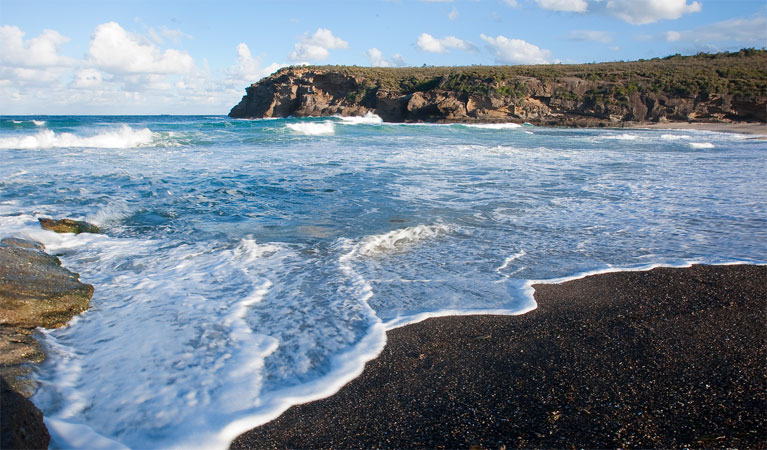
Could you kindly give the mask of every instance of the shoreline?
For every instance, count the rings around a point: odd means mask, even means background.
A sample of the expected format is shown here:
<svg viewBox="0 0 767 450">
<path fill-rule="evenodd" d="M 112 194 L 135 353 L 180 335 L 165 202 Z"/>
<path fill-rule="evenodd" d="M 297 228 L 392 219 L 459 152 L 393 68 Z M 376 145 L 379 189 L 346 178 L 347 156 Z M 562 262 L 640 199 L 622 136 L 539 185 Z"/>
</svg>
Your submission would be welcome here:
<svg viewBox="0 0 767 450">
<path fill-rule="evenodd" d="M 732 133 L 761 136 L 762 138 L 767 139 L 767 123 L 745 122 L 675 122 L 649 123 L 629 122 L 625 128 L 631 128 L 657 130 L 688 130 Z"/>
<path fill-rule="evenodd" d="M 687 268 L 660 268 L 639 272 L 610 272 L 555 284 L 534 284 L 537 309 L 521 316 L 451 316 L 431 319 L 388 331 L 388 344 L 379 357 L 368 363 L 363 374 L 329 398 L 293 407 L 277 419 L 238 437 L 230 448 L 429 447 L 576 447 L 763 446 L 767 431 L 767 335 L 764 312 L 767 299 L 767 266 L 748 265 L 694 266 Z"/>
</svg>

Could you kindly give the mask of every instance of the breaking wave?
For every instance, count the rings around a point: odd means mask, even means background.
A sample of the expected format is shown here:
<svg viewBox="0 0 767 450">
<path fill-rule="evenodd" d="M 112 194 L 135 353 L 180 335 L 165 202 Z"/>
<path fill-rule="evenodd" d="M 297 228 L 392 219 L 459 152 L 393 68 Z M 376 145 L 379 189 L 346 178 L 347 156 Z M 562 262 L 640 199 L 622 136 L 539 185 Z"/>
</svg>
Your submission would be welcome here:
<svg viewBox="0 0 767 450">
<path fill-rule="evenodd" d="M 306 135 L 331 135 L 335 134 L 335 126 L 333 122 L 329 121 L 317 123 L 310 123 L 305 122 L 299 123 L 292 123 L 285 125 L 288 129 L 296 133 Z"/>
<path fill-rule="evenodd" d="M 369 236 L 362 241 L 356 248 L 356 254 L 369 257 L 379 255 L 384 253 L 400 251 L 405 248 L 418 242 L 424 240 L 429 239 L 452 232 L 455 229 L 446 225 L 438 224 L 436 225 L 421 225 L 394 230 L 383 234 Z"/>
<path fill-rule="evenodd" d="M 0 149 L 34 149 L 57 148 L 87 147 L 92 148 L 131 148 L 145 146 L 152 144 L 156 134 L 147 128 L 135 129 L 123 124 L 121 128 L 85 137 L 69 133 L 57 133 L 51 130 L 44 130 L 32 135 L 16 137 L 11 137 L 0 139 Z"/>
<path fill-rule="evenodd" d="M 463 126 L 471 128 L 487 129 L 498 130 L 512 129 L 521 128 L 521 125 L 514 123 L 498 123 L 494 124 L 464 124 Z"/>
<path fill-rule="evenodd" d="M 379 116 L 371 112 L 367 112 L 364 116 L 339 116 L 343 124 L 352 125 L 377 125 L 383 123 L 383 119 Z"/>
</svg>

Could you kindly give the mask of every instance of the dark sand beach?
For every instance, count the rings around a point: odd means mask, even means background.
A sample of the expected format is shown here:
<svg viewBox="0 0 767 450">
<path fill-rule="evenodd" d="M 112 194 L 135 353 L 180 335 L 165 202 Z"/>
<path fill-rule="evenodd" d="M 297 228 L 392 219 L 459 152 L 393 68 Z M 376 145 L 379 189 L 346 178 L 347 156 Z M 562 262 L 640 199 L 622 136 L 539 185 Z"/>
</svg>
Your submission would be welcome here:
<svg viewBox="0 0 767 450">
<path fill-rule="evenodd" d="M 534 286 L 538 309 L 522 316 L 474 316 L 437 318 L 390 331 L 386 348 L 378 358 L 368 363 L 363 374 L 330 398 L 291 408 L 276 420 L 242 435 L 231 445 L 233 449 L 280 448 L 527 448 L 708 447 L 767 448 L 767 266 L 739 265 L 655 269 L 651 271 L 607 273 L 561 284 Z"/>
</svg>

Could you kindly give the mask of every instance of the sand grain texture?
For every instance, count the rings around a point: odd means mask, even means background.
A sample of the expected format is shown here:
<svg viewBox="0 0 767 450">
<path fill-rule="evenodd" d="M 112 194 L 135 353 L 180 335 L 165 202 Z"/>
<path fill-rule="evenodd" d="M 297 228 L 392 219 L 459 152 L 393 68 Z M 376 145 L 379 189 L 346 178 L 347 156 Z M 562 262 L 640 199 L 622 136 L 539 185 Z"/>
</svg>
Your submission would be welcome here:
<svg viewBox="0 0 767 450">
<path fill-rule="evenodd" d="M 367 365 L 363 374 L 330 398 L 291 408 L 278 419 L 238 437 L 231 448 L 466 448 L 473 444 L 486 448 L 539 447 L 550 448 L 683 447 L 719 447 L 766 448 L 767 436 L 767 266 L 695 266 L 685 269 L 658 268 L 651 271 L 608 273 L 556 285 L 537 285 L 535 296 L 540 308 L 521 316 L 477 316 L 437 318 L 390 331 L 384 353 Z"/>
</svg>

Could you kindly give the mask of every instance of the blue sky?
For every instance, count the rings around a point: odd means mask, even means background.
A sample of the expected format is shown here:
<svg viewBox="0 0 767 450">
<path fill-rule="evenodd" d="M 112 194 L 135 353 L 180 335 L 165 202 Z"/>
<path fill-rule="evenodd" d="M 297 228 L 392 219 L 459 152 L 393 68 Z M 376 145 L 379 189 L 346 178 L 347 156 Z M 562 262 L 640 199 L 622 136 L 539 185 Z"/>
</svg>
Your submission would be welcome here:
<svg viewBox="0 0 767 450">
<path fill-rule="evenodd" d="M 767 48 L 767 3 L 763 0 L 423 0 L 224 1 L 128 0 L 68 1 L 0 0 L 0 114 L 225 114 L 240 99 L 246 86 L 282 66 L 301 63 L 375 66 L 572 63 L 630 60 L 680 53 L 735 50 L 745 47 Z"/>
</svg>

